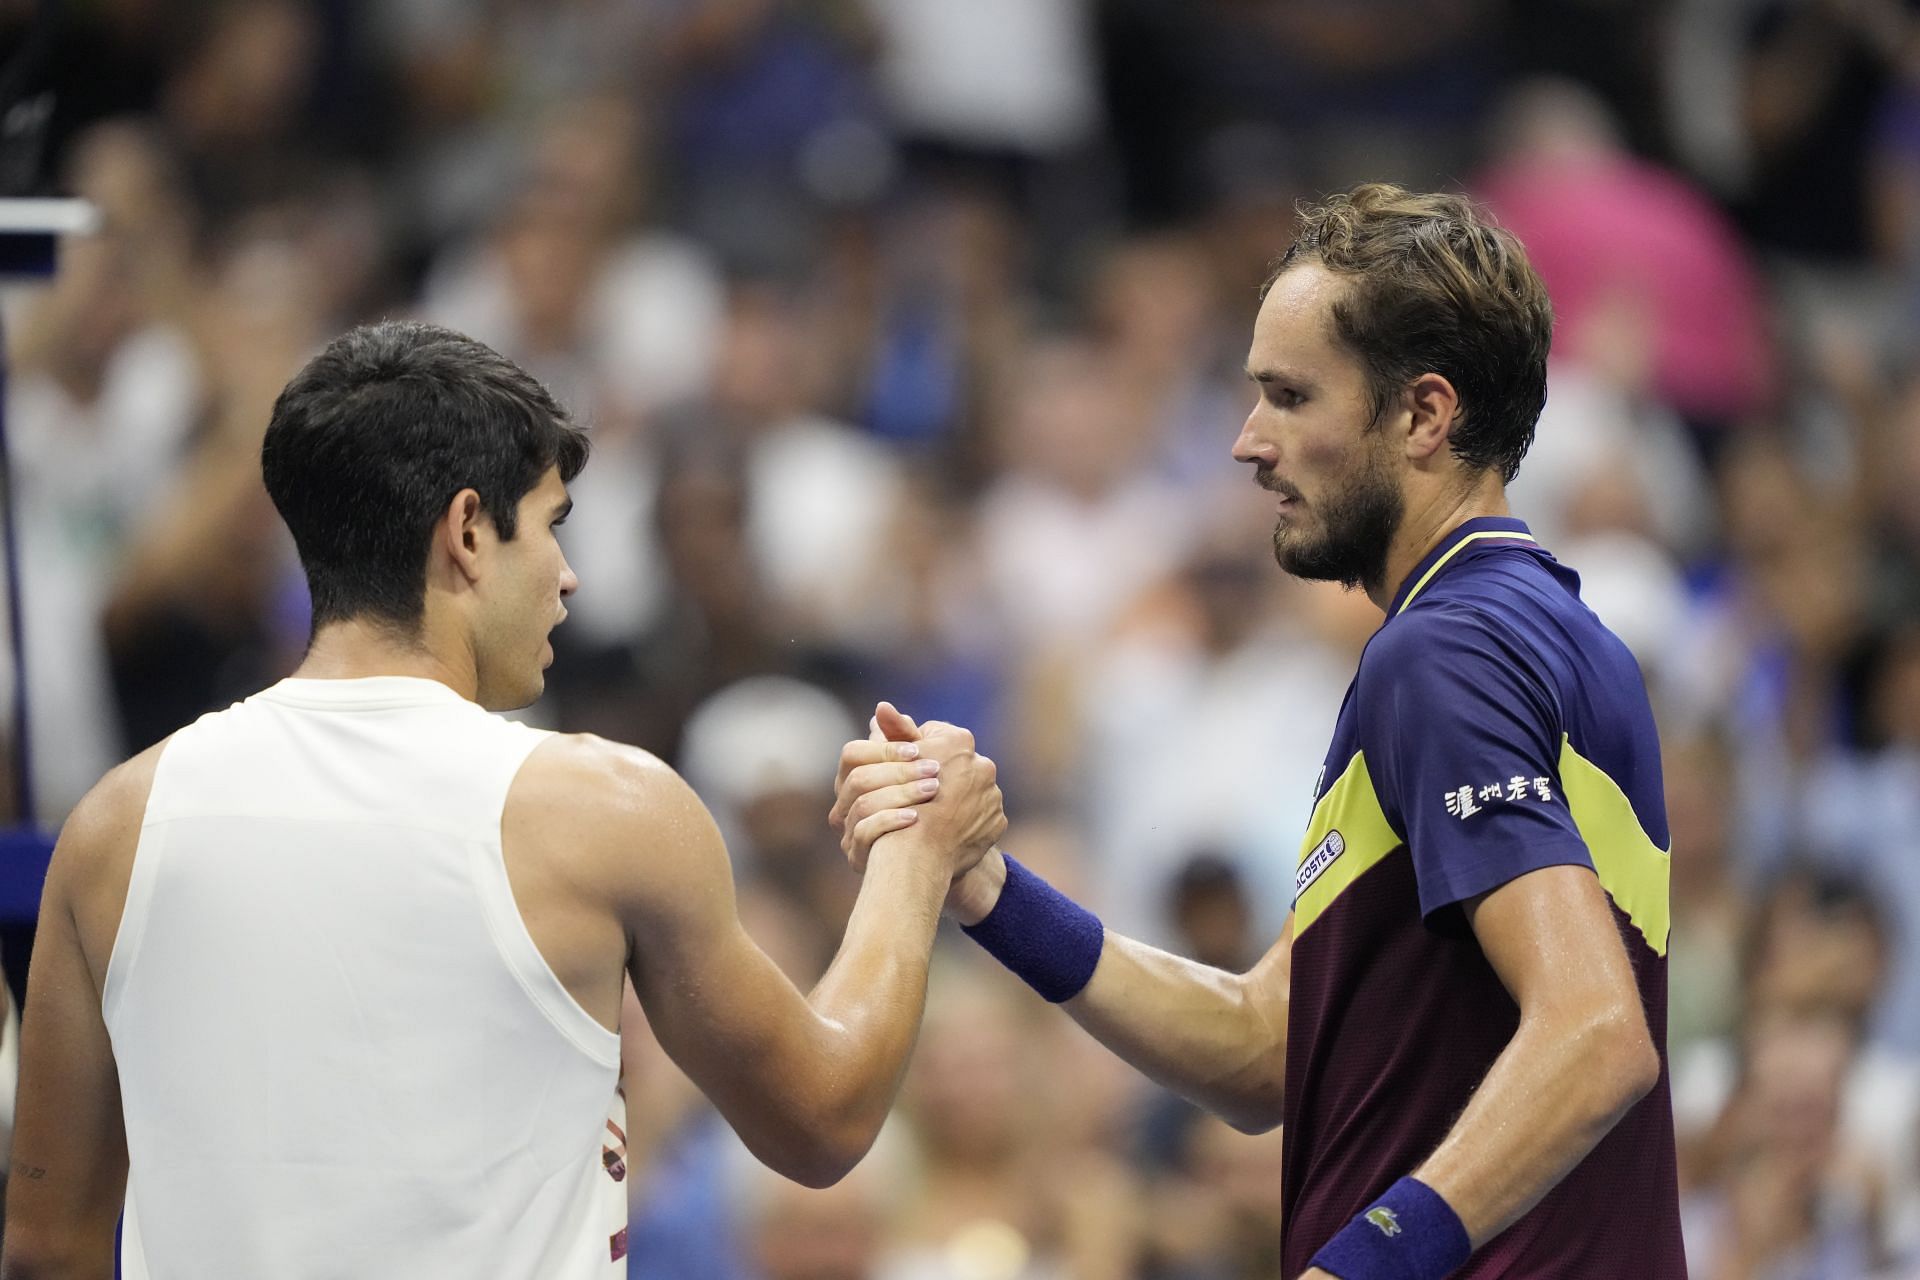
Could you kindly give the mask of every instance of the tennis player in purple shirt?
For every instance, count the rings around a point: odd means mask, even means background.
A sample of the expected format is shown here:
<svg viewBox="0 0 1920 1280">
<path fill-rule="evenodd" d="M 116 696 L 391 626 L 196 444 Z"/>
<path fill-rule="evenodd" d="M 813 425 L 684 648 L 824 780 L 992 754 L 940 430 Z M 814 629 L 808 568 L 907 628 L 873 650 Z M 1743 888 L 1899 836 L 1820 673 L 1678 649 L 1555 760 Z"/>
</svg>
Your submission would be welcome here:
<svg viewBox="0 0 1920 1280">
<path fill-rule="evenodd" d="M 1368 184 L 1310 209 L 1263 295 L 1246 370 L 1260 393 L 1232 452 L 1277 499 L 1274 555 L 1289 574 L 1362 588 L 1383 611 L 1339 715 L 1296 870 L 1292 914 L 1279 941 L 1248 974 L 1228 974 L 1125 939 L 997 850 L 954 886 L 947 907 L 992 954 L 1136 1068 L 1252 1133 L 1285 1124 L 1286 1278 L 1685 1280 L 1665 1048 L 1669 854 L 1657 735 L 1636 662 L 1579 598 L 1579 582 L 1511 516 L 1505 499 L 1543 407 L 1552 309 L 1519 243 L 1459 198 Z M 845 748 L 833 816 L 857 865 L 876 831 L 922 799 L 886 739 L 913 738 L 917 727 L 883 703 L 874 740 Z M 1305 785 L 1306 779 L 1259 778 L 1259 761 L 1223 761 L 1265 787 Z"/>
</svg>

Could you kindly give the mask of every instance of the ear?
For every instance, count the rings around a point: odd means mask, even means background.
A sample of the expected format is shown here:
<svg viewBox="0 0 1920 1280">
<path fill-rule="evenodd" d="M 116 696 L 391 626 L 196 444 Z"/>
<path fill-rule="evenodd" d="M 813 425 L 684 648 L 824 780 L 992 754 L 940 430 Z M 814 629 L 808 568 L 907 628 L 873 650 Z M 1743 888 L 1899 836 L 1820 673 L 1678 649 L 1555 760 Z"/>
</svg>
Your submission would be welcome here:
<svg viewBox="0 0 1920 1280">
<path fill-rule="evenodd" d="M 470 583 L 477 581 L 480 574 L 480 554 L 485 541 L 496 537 L 490 517 L 485 513 L 476 490 L 467 487 L 454 495 L 436 527 L 436 538 L 454 568 Z"/>
<path fill-rule="evenodd" d="M 1410 413 L 1406 439 L 1407 457 L 1415 463 L 1425 463 L 1446 450 L 1460 407 L 1458 392 L 1450 381 L 1440 374 L 1430 372 L 1421 375 L 1410 383 L 1407 390 L 1407 407 Z"/>
</svg>

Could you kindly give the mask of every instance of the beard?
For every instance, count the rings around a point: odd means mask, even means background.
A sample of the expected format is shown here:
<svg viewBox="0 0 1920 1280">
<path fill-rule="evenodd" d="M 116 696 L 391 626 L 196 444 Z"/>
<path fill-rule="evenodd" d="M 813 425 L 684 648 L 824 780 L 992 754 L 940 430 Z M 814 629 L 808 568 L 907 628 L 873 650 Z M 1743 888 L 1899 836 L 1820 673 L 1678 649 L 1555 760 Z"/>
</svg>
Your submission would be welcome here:
<svg viewBox="0 0 1920 1280">
<path fill-rule="evenodd" d="M 1348 589 L 1376 587 L 1384 578 L 1389 547 L 1405 512 L 1403 495 L 1381 452 L 1370 449 L 1353 476 L 1314 504 L 1322 526 L 1316 537 L 1301 528 L 1296 520 L 1277 522 L 1272 536 L 1275 560 L 1289 575 L 1308 580 L 1337 582 Z M 1263 477 L 1262 486 L 1299 500 L 1297 490 L 1277 488 Z"/>
</svg>

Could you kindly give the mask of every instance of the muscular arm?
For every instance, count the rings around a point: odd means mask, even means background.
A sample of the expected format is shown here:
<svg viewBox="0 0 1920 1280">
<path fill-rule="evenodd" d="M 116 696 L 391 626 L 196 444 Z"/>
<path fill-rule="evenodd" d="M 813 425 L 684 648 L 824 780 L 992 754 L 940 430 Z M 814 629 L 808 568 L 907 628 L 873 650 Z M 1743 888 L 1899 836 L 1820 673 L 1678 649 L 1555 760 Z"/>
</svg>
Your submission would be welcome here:
<svg viewBox="0 0 1920 1280">
<path fill-rule="evenodd" d="M 111 881 L 116 871 L 124 878 L 125 852 L 137 838 L 154 752 L 112 772 L 75 808 L 56 846 L 43 893 L 23 1015 L 20 1072 L 0 1276 L 8 1280 L 112 1276 L 115 1226 L 124 1196 L 128 1159 L 116 1069 L 100 1003 L 106 955 L 89 955 L 82 945 L 81 917 L 92 920 L 118 906 Z"/>
<path fill-rule="evenodd" d="M 1281 1122 L 1285 1068 L 1292 919 L 1290 915 L 1280 938 L 1247 974 L 1235 974 L 1173 955 L 1109 930 L 1088 986 L 1061 1006 L 1087 1031 L 1118 1056 L 1160 1084 L 1216 1114 L 1244 1133 L 1266 1132 Z M 953 914 L 964 924 L 976 923 L 992 909 L 1005 876 L 1005 864 L 996 850 L 966 877 L 949 902 Z"/>
<path fill-rule="evenodd" d="M 629 966 L 635 989 L 660 1045 L 711 1099 L 757 1157 L 785 1176 L 816 1187 L 836 1182 L 863 1156 L 886 1118 L 916 1036 L 924 1004 L 928 962 L 939 912 L 952 875 L 953 824 L 928 817 L 922 830 L 904 830 L 877 843 L 839 953 L 814 990 L 803 996 L 745 933 L 738 918 L 728 856 L 713 822 L 690 788 L 669 769 L 641 753 L 598 741 L 572 749 L 592 756 L 580 832 L 599 848 L 629 940 Z M 938 805 L 978 804 L 978 788 L 968 795 L 950 766 Z"/>
<path fill-rule="evenodd" d="M 1218 1115 L 1241 1132 L 1262 1133 L 1281 1123 L 1285 1070 L 1292 921 L 1290 916 L 1279 939 L 1248 974 L 1234 974 L 1162 951 L 1109 931 L 1089 982 L 1062 1007 L 1105 1047 L 1157 1082 Z M 863 817 L 892 802 L 868 773 L 886 758 L 887 742 L 916 741 L 922 730 L 888 703 L 880 704 L 869 740 L 846 744 L 829 821 L 848 833 L 842 843 L 857 866 L 864 860 L 864 841 L 855 833 Z M 954 884 L 947 908 L 963 926 L 976 924 L 993 910 L 1006 879 L 1006 864 L 997 848 Z"/>
<path fill-rule="evenodd" d="M 1603 890 L 1591 871 L 1581 866 L 1554 866 L 1523 875 L 1481 897 L 1467 912 L 1482 949 L 1521 1009 L 1518 1029 L 1446 1139 L 1414 1175 L 1437 1191 L 1460 1217 L 1476 1249 L 1513 1223 L 1563 1178 L 1658 1080 L 1659 1067 L 1631 967 Z"/>
<path fill-rule="evenodd" d="M 1157 1082 L 1214 1113 L 1242 1132 L 1262 1133 L 1281 1123 L 1285 1071 L 1291 918 L 1282 936 L 1247 975 L 1236 975 L 1155 949 L 1127 937 L 1109 932 L 1089 986 L 1063 1006 L 1076 1021 L 1111 1051 Z"/>
</svg>

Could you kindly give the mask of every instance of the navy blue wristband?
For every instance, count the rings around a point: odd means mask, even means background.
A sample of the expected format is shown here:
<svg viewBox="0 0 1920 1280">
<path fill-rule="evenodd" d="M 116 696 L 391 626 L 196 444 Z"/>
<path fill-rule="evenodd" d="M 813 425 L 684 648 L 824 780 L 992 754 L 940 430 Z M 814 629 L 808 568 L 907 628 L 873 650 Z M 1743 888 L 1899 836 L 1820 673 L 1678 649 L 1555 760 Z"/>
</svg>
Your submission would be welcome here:
<svg viewBox="0 0 1920 1280">
<path fill-rule="evenodd" d="M 962 929 L 992 956 L 1051 1003 L 1062 1003 L 1079 993 L 1091 978 L 1104 946 L 1104 927 L 1099 919 L 1005 854 L 1006 881 L 993 910 L 977 924 Z"/>
<path fill-rule="evenodd" d="M 1404 1177 L 1331 1239 L 1314 1257 L 1310 1264 L 1344 1280 L 1441 1280 L 1467 1261 L 1471 1253 L 1471 1240 L 1457 1215 L 1438 1193 L 1413 1177 Z"/>
</svg>

